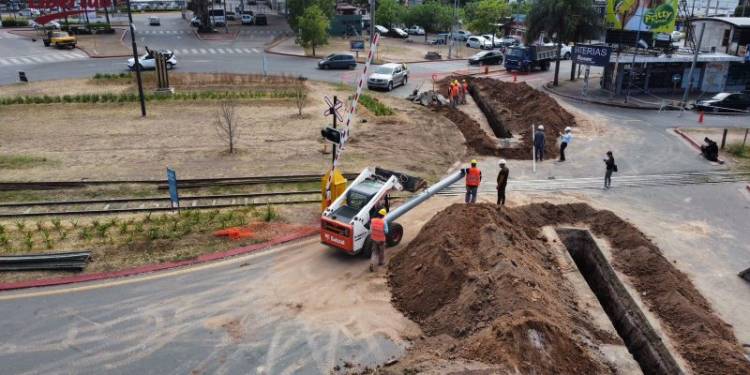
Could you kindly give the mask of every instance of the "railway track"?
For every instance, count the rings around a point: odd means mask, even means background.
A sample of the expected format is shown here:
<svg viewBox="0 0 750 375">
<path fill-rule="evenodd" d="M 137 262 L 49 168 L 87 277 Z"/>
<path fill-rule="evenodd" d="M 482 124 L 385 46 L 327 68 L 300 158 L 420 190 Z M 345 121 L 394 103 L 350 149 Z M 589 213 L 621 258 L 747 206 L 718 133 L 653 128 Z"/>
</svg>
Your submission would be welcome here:
<svg viewBox="0 0 750 375">
<path fill-rule="evenodd" d="M 85 215 L 96 215 L 126 213 L 169 211 L 173 210 L 169 199 L 166 195 L 162 197 L 105 199 L 97 200 L 52 201 L 0 203 L 0 218 L 17 218 L 43 216 Z M 184 196 L 180 198 L 182 209 L 213 209 L 244 206 L 305 204 L 306 203 L 320 203 L 320 191 L 315 190 L 271 192 L 235 194 Z M 706 184 L 750 181 L 750 172 L 716 171 L 718 172 L 694 172 L 642 175 L 627 175 L 619 176 L 614 179 L 617 188 L 638 188 L 643 187 Z M 600 190 L 602 186 L 602 177 L 536 180 L 512 180 L 508 186 L 508 191 L 529 191 Z M 437 194 L 444 196 L 463 195 L 466 191 L 462 180 Z M 481 185 L 480 194 L 495 194 L 495 184 L 490 181 Z M 397 199 L 406 198 L 410 196 L 398 194 Z"/>
</svg>

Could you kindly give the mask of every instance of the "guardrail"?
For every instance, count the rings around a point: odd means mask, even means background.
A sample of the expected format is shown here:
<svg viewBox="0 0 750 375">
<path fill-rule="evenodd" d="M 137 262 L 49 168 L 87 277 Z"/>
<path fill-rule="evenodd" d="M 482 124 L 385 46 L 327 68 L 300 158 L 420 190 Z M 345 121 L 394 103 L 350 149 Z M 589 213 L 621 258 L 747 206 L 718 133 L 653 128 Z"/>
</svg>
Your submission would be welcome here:
<svg viewBox="0 0 750 375">
<path fill-rule="evenodd" d="M 82 252 L 72 252 L 44 254 L 33 254 L 13 256 L 0 256 L 0 271 L 20 271 L 43 270 L 64 270 L 79 271 L 84 269 L 90 257 L 90 252 L 86 251 Z"/>
</svg>

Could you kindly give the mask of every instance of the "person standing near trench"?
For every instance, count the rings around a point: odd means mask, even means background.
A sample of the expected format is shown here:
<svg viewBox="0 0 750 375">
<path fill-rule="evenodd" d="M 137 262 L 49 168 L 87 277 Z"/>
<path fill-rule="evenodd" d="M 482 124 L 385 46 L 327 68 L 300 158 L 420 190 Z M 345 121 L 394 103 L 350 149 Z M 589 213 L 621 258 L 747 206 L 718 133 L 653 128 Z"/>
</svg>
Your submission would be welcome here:
<svg viewBox="0 0 750 375">
<path fill-rule="evenodd" d="M 612 151 L 606 151 L 607 158 L 603 159 L 605 163 L 606 169 L 604 183 L 604 189 L 609 189 L 611 186 L 611 177 L 613 172 L 617 172 L 617 166 L 616 166 Z"/>
<path fill-rule="evenodd" d="M 482 175 L 480 170 L 477 166 L 477 160 L 471 160 L 471 167 L 465 170 L 465 178 L 466 188 L 465 203 L 475 203 L 477 198 L 478 190 L 481 181 Z"/>
<path fill-rule="evenodd" d="M 544 154 L 545 138 L 544 129 L 543 125 L 539 125 L 534 133 L 533 139 L 535 150 L 535 154 L 534 156 L 536 161 L 542 161 Z"/>
<path fill-rule="evenodd" d="M 571 131 L 573 130 L 569 127 L 566 127 L 563 134 L 561 136 L 560 154 L 560 158 L 559 160 L 560 162 L 564 162 L 566 160 L 565 155 L 565 151 L 567 147 L 572 140 L 572 136 Z"/>
<path fill-rule="evenodd" d="M 498 195 L 497 206 L 504 206 L 505 200 L 505 191 L 507 184 L 509 176 L 509 170 L 506 166 L 506 162 L 503 158 L 499 162 L 500 169 L 497 178 L 497 189 Z"/>
</svg>

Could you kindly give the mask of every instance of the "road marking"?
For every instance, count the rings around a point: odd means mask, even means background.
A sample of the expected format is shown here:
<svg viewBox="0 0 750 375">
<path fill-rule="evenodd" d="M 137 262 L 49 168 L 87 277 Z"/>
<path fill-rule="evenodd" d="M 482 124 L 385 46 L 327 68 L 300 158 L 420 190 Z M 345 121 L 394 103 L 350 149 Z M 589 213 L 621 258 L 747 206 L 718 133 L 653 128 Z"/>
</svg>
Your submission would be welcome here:
<svg viewBox="0 0 750 375">
<path fill-rule="evenodd" d="M 191 53 L 196 54 L 198 54 L 198 51 L 195 49 L 191 49 Z"/>
<path fill-rule="evenodd" d="M 54 62 L 56 61 L 52 56 L 48 55 L 42 55 L 44 56 L 39 56 L 47 62 Z"/>
<path fill-rule="evenodd" d="M 26 57 L 19 57 L 18 59 L 22 61 L 27 64 L 34 64 L 34 61 Z"/>
<path fill-rule="evenodd" d="M 240 54 L 244 52 L 239 48 L 235 48 L 234 50 L 235 52 Z"/>
<path fill-rule="evenodd" d="M 44 63 L 45 61 L 39 57 L 37 56 L 30 56 L 30 60 L 31 59 L 39 63 Z"/>
<path fill-rule="evenodd" d="M 214 49 L 210 48 L 208 50 L 211 54 L 215 54 L 216 53 Z"/>
<path fill-rule="evenodd" d="M 49 57 L 56 61 L 61 61 L 65 60 L 65 57 L 63 55 L 57 54 L 53 54 L 55 55 L 49 55 Z"/>
<path fill-rule="evenodd" d="M 8 295 L 0 294 L 0 301 L 47 296 L 92 290 L 112 287 L 153 280 L 190 273 L 197 271 L 215 268 L 228 265 L 247 261 L 262 256 L 274 254 L 291 248 L 311 245 L 320 241 L 318 237 L 313 236 L 312 238 L 297 240 L 284 244 L 257 251 L 244 255 L 240 255 L 222 260 L 210 262 L 194 266 L 189 266 L 172 270 L 168 270 L 142 276 L 135 275 L 135 276 L 118 279 L 106 280 L 90 285 L 79 286 L 62 289 L 33 291 L 34 292 L 7 294 Z"/>
<path fill-rule="evenodd" d="M 245 51 L 244 52 L 248 53 L 252 53 L 252 51 L 246 48 L 245 48 L 241 50 Z"/>
<path fill-rule="evenodd" d="M 208 52 L 204 49 L 199 49 L 201 54 L 205 54 Z"/>
<path fill-rule="evenodd" d="M 226 49 L 226 50 L 228 54 L 232 54 L 234 53 L 233 49 L 229 48 Z"/>
<path fill-rule="evenodd" d="M 259 53 L 259 50 L 255 48 L 252 48 L 252 51 L 255 53 Z"/>
<path fill-rule="evenodd" d="M 219 48 L 217 48 L 217 51 L 221 54 L 225 54 L 225 51 L 223 49 Z"/>
<path fill-rule="evenodd" d="M 5 65 L 10 65 L 12 64 L 4 59 L 0 59 L 0 64 Z"/>
<path fill-rule="evenodd" d="M 16 65 L 20 64 L 20 61 L 14 58 L 8 58 L 8 62 L 9 61 L 14 65 Z"/>
</svg>

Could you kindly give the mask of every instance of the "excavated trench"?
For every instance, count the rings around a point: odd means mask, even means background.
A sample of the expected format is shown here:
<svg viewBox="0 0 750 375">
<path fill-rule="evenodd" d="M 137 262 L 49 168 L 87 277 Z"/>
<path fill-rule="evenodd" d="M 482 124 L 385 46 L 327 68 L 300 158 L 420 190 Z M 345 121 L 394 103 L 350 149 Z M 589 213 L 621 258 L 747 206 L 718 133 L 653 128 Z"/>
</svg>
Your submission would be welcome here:
<svg viewBox="0 0 750 375">
<path fill-rule="evenodd" d="M 618 333 L 645 374 L 682 374 L 682 371 L 660 337 L 656 332 L 617 276 L 613 269 L 592 237 L 588 230 L 563 228 L 557 228 L 556 232 L 570 254 L 587 283 L 596 296 Z"/>
</svg>

